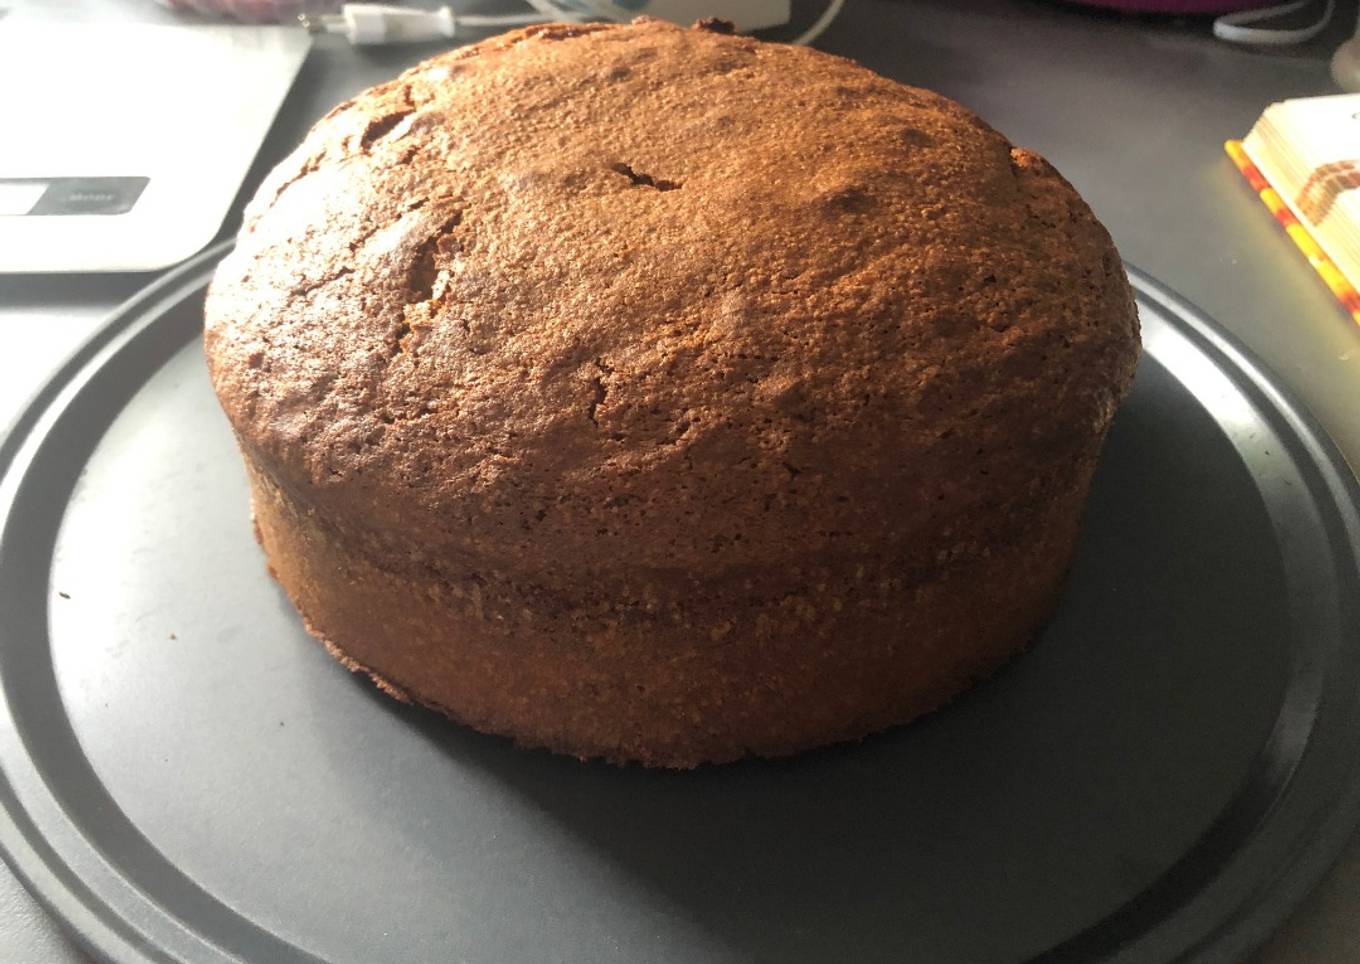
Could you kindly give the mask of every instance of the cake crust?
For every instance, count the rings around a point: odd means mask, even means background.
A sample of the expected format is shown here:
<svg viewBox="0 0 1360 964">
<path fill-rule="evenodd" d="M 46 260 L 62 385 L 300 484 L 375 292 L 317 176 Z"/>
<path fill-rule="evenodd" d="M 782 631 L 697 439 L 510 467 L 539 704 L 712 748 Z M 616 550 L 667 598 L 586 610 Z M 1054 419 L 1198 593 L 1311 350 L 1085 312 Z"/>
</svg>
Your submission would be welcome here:
<svg viewBox="0 0 1360 964">
<path fill-rule="evenodd" d="M 566 752 L 672 766 L 786 752 L 871 732 L 934 707 L 1023 645 L 1048 616 L 1070 557 L 1087 488 L 1108 423 L 1128 387 L 1138 352 L 1137 314 L 1112 241 L 1077 194 L 1049 165 L 943 97 L 892 82 L 840 58 L 718 32 L 642 20 L 630 25 L 544 25 L 441 55 L 333 110 L 263 185 L 208 296 L 205 341 L 211 376 L 249 467 L 260 538 L 276 575 L 317 635 L 390 685 L 477 727 Z"/>
</svg>

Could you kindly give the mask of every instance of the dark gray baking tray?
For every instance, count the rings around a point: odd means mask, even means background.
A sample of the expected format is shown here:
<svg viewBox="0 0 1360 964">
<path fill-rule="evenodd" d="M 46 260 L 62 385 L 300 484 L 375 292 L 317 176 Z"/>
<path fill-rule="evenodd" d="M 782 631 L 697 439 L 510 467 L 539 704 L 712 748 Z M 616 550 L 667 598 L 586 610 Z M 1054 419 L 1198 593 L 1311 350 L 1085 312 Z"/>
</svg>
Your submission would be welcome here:
<svg viewBox="0 0 1360 964">
<path fill-rule="evenodd" d="M 198 345 L 201 299 L 218 247 L 137 296 L 54 377 L 0 445 L 0 842 L 16 870 L 97 954 L 114 960 L 411 962 L 1014 961 L 1232 961 L 1265 936 L 1325 869 L 1360 813 L 1360 526 L 1355 479 L 1303 411 L 1211 323 L 1135 272 L 1147 348 L 1134 391 L 1112 430 L 1063 606 L 1035 649 L 942 713 L 858 745 L 683 774 L 621 770 L 520 750 L 391 701 L 339 667 L 305 633 L 266 571 L 247 524 L 245 485 L 229 432 L 208 386 Z"/>
</svg>

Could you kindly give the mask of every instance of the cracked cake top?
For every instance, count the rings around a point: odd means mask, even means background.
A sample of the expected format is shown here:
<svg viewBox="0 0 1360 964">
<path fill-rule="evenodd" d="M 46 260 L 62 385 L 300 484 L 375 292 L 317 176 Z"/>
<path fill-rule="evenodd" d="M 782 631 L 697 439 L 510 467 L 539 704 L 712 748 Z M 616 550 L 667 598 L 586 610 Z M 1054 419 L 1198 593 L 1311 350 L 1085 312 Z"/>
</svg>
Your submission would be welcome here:
<svg viewBox="0 0 1360 964">
<path fill-rule="evenodd" d="M 816 51 L 649 20 L 628 25 L 548 25 L 528 28 L 437 57 L 331 111 L 263 185 L 208 296 L 206 342 L 213 382 L 244 448 L 326 519 L 365 519 L 365 534 L 401 553 L 446 552 L 512 568 L 599 570 L 638 565 L 693 570 L 762 565 L 812 554 L 849 558 L 935 544 L 947 553 L 983 551 L 998 513 L 1034 517 L 1070 462 L 1089 459 L 1133 372 L 1138 322 L 1112 241 L 1074 191 L 1041 157 L 1017 148 L 958 104 Z M 418 534 L 419 549 L 404 548 L 399 534 Z"/>
</svg>

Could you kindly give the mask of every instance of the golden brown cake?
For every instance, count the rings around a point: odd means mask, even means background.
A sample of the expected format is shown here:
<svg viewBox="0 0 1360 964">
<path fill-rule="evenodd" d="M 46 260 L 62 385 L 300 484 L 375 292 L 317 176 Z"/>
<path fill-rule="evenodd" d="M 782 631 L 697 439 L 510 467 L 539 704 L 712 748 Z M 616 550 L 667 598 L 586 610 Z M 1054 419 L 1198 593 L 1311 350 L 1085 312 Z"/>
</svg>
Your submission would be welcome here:
<svg viewBox="0 0 1360 964">
<path fill-rule="evenodd" d="M 813 50 L 761 43 L 708 24 L 690 30 L 642 20 L 628 26 L 539 25 L 439 56 L 333 110 L 263 185 L 208 296 L 206 346 L 213 382 L 239 441 L 252 487 L 257 532 L 272 571 L 314 632 L 346 666 L 475 728 L 566 753 L 671 767 L 783 754 L 871 733 L 936 708 L 1025 646 L 1055 607 L 1100 446 L 1136 364 L 1139 331 L 1129 288 L 1110 238 L 1066 180 L 955 103 Z"/>
</svg>

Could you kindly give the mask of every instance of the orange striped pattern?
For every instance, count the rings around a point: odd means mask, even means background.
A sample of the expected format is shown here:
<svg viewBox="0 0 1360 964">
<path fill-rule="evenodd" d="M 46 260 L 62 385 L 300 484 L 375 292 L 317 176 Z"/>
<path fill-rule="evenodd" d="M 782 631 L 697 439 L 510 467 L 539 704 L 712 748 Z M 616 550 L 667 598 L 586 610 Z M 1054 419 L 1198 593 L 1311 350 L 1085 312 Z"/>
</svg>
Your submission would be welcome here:
<svg viewBox="0 0 1360 964">
<path fill-rule="evenodd" d="M 1360 325 L 1360 294 L 1320 247 L 1279 195 L 1268 183 L 1244 151 L 1240 141 L 1230 139 L 1224 146 L 1227 153 L 1242 174 L 1311 265 L 1356 323 Z"/>
</svg>

